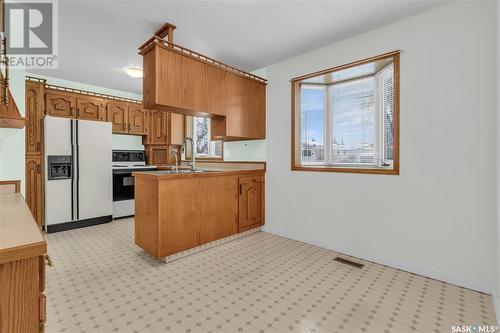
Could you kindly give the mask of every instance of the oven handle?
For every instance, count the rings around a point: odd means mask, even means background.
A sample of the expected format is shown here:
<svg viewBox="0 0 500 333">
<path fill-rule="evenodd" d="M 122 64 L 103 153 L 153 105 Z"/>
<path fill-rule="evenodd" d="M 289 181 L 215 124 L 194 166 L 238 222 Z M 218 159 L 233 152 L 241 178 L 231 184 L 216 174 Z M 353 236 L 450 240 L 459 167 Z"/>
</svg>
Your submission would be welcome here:
<svg viewBox="0 0 500 333">
<path fill-rule="evenodd" d="M 113 172 L 113 174 L 130 174 L 130 175 L 134 172 L 154 171 L 157 171 L 154 169 L 132 169 L 134 170 L 126 169 L 117 169 L 119 170 L 114 169 Z"/>
</svg>

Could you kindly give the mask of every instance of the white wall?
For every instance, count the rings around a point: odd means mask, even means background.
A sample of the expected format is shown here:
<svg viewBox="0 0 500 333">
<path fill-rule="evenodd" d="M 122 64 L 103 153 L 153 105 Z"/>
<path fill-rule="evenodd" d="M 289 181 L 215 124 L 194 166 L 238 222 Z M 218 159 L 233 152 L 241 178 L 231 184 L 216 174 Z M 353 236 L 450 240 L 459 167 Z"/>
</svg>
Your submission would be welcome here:
<svg viewBox="0 0 500 333">
<path fill-rule="evenodd" d="M 24 128 L 20 129 L 0 128 L 0 180 L 21 180 L 21 190 L 24 195 L 25 186 L 24 182 L 25 176 L 25 133 Z M 25 102 L 24 98 L 25 92 L 24 73 L 24 69 L 11 69 L 9 75 L 9 83 L 11 92 L 22 116 L 25 114 Z"/>
<path fill-rule="evenodd" d="M 113 134 L 112 137 L 112 149 L 115 150 L 144 150 L 145 148 L 143 144 L 142 143 L 142 136 L 132 135 L 117 134 Z"/>
<path fill-rule="evenodd" d="M 496 151 L 497 157 L 497 165 L 496 170 L 497 174 L 496 185 L 496 203 L 497 207 L 496 226 L 496 244 L 493 266 L 495 270 L 495 286 L 493 296 L 493 303 L 495 310 L 497 322 L 500 322 L 500 93 L 497 93 L 497 147 Z M 500 2 L 497 1 L 497 44 L 497 88 L 497 92 L 500 91 Z"/>
<path fill-rule="evenodd" d="M 225 161 L 266 161 L 266 140 L 253 140 L 250 141 L 225 142 L 223 147 L 224 151 L 224 155 L 223 157 Z"/>
<path fill-rule="evenodd" d="M 26 75 L 44 79 L 46 80 L 48 84 L 59 86 L 87 91 L 115 96 L 125 98 L 137 100 L 142 100 L 142 95 L 119 90 L 112 89 L 93 85 L 83 83 L 74 81 L 61 79 L 35 74 L 26 73 Z"/>
<path fill-rule="evenodd" d="M 456 2 L 267 67 L 268 88 L 267 127 L 266 227 L 267 231 L 475 289 L 490 292 L 493 286 L 493 267 L 495 208 L 495 143 L 496 73 L 492 68 L 496 62 L 495 10 L 493 2 Z M 398 49 L 404 50 L 401 59 L 401 174 L 397 176 L 290 171 L 290 78 Z"/>
</svg>

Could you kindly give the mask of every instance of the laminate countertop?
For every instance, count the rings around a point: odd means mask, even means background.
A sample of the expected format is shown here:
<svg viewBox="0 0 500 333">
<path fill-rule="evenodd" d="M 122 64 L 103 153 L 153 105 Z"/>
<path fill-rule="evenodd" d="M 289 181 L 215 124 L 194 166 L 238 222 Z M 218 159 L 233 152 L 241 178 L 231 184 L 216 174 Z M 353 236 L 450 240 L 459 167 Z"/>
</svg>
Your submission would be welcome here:
<svg viewBox="0 0 500 333">
<path fill-rule="evenodd" d="M 192 172 L 188 170 L 179 170 L 178 174 L 170 170 L 146 171 L 133 172 L 135 173 L 131 174 L 136 177 L 141 177 L 159 179 L 187 178 L 200 177 L 228 176 L 235 175 L 247 175 L 264 174 L 266 170 L 262 169 L 199 169 L 199 171 Z"/>
<path fill-rule="evenodd" d="M 27 205 L 23 196 L 19 193 L 13 193 L 11 194 L 0 194 L 0 264 L 3 263 L 46 254 L 47 250 L 47 244 L 30 210 Z"/>
</svg>

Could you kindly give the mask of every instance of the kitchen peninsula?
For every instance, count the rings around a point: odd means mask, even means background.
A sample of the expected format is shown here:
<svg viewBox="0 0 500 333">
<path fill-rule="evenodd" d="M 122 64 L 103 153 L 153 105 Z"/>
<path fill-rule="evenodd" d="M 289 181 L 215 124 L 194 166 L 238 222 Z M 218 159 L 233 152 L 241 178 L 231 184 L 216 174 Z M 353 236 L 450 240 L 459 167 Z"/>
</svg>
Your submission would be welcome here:
<svg viewBox="0 0 500 333">
<path fill-rule="evenodd" d="M 264 181 L 265 171 L 263 167 L 256 169 L 199 169 L 195 171 L 184 170 L 177 172 L 173 171 L 135 172 L 135 243 L 152 255 L 159 259 L 252 229 L 260 227 L 264 224 Z"/>
</svg>

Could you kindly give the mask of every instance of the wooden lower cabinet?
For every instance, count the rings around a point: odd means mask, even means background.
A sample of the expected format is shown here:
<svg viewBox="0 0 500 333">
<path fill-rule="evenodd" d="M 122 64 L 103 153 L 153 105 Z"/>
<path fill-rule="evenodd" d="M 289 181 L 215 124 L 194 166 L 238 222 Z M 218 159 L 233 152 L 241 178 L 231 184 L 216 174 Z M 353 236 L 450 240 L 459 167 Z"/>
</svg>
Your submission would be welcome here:
<svg viewBox="0 0 500 333">
<path fill-rule="evenodd" d="M 21 193 L 0 194 L 0 222 L 0 259 L 0 332 L 11 333 L 26 333 L 43 332 L 46 315 L 46 301 L 44 293 L 45 287 L 45 256 L 47 252 L 47 245 Z"/>
<path fill-rule="evenodd" d="M 40 269 L 39 265 L 44 265 L 44 262 L 37 257 L 33 257 L 25 259 L 0 264 L 0 319 L 0 332 L 7 332 L 11 333 L 20 332 L 42 332 L 46 317 L 44 289 L 40 289 L 40 281 L 44 281 L 44 277 L 40 277 Z"/>
<path fill-rule="evenodd" d="M 239 230 L 240 232 L 260 226 L 264 224 L 264 176 L 250 176 L 248 177 L 239 177 Z"/>
<path fill-rule="evenodd" d="M 197 207 L 197 212 L 200 217 L 198 229 L 199 233 L 199 244 L 205 244 L 223 238 L 230 236 L 238 232 L 238 194 L 236 185 L 236 180 L 234 176 L 229 176 L 225 177 L 199 177 L 195 183 L 195 192 L 197 195 L 196 201 Z"/>
<path fill-rule="evenodd" d="M 264 171 L 228 171 L 215 174 L 203 174 L 199 175 L 187 174 L 167 175 L 141 174 L 135 174 L 136 207 L 135 212 L 135 243 L 159 259 L 180 252 L 259 226 L 264 223 L 263 213 L 264 203 L 255 201 L 264 199 L 263 193 Z M 247 192 L 240 194 L 239 184 L 246 184 Z M 239 208 L 242 203 L 246 205 L 245 209 Z M 239 216 L 242 212 L 245 214 L 243 219 Z"/>
<path fill-rule="evenodd" d="M 38 225 L 41 226 L 44 224 L 44 178 L 43 157 L 39 156 L 27 156 L 26 159 L 25 175 L 26 187 L 26 201 Z"/>
</svg>

